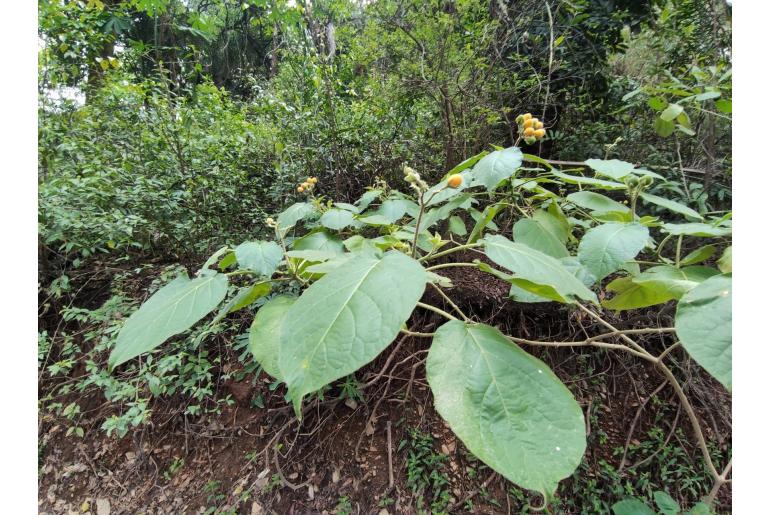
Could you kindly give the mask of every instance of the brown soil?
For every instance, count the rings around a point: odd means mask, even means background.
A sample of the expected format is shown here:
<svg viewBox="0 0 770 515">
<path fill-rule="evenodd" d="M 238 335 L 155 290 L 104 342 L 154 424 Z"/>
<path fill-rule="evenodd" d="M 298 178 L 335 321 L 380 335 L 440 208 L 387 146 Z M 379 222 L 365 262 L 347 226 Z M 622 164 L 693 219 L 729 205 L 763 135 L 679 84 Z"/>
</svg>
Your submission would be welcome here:
<svg viewBox="0 0 770 515">
<path fill-rule="evenodd" d="M 99 428 L 112 408 L 98 392 L 80 398 L 84 418 L 85 438 L 66 437 L 66 420 L 43 414 L 38 424 L 41 446 L 39 485 L 39 511 L 56 514 L 89 508 L 91 513 L 103 513 L 107 503 L 111 513 L 204 513 L 210 507 L 214 513 L 343 513 L 341 499 L 348 499 L 353 513 L 416 513 L 417 498 L 407 485 L 407 452 L 398 448 L 410 426 L 434 436 L 434 450 L 449 455 L 445 467 L 453 504 L 450 513 L 468 513 L 463 501 L 471 498 L 475 513 L 521 513 L 523 503 L 511 496 L 510 485 L 470 456 L 434 410 L 423 367 L 427 338 L 402 338 L 356 375 L 364 388 L 365 401 L 355 403 L 338 401 L 338 388 L 327 392 L 323 401 L 310 401 L 301 426 L 284 400 L 284 389 L 269 390 L 271 381 L 265 374 L 238 382 L 222 382 L 218 397 L 232 396 L 236 403 L 216 415 L 184 416 L 185 400 L 177 397 L 154 402 L 152 422 L 121 439 L 107 436 Z M 622 459 L 614 450 L 644 438 L 661 409 L 677 410 L 677 400 L 667 385 L 658 392 L 664 406 L 641 405 L 663 380 L 655 369 L 630 356 L 587 349 L 526 349 L 545 361 L 573 392 L 586 413 L 596 414 L 588 419 L 589 446 L 585 458 L 589 475 L 597 474 L 602 461 L 617 469 Z M 467 313 L 519 337 L 545 339 L 571 339 L 605 331 L 578 313 L 550 304 L 530 305 L 501 302 L 508 294 L 507 283 L 470 268 L 451 268 L 440 271 L 454 283 L 453 296 Z M 673 357 L 683 365 L 677 373 L 683 378 L 710 441 L 718 442 L 726 453 L 730 445 L 730 398 L 679 351 Z M 613 322 L 624 328 L 670 322 L 671 307 Z M 409 322 L 412 330 L 433 331 L 442 321 L 419 310 Z M 671 338 L 657 336 L 644 342 L 649 348 L 662 350 Z M 731 488 L 723 487 L 718 500 L 723 510 L 730 511 Z M 679 414 L 676 425 L 689 437 L 692 430 L 684 414 Z M 441 298 L 429 287 L 425 297 L 440 306 Z M 699 451 L 685 439 L 682 443 L 694 460 Z M 261 394 L 265 408 L 252 407 L 250 400 Z M 185 460 L 175 473 L 171 472 L 174 461 Z M 630 437 L 629 431 L 638 411 L 640 416 Z M 41 396 L 53 386 L 42 384 Z M 225 358 L 223 368 L 236 362 Z M 271 451 L 280 441 L 280 452 Z M 541 502 L 533 496 L 532 506 Z"/>
</svg>

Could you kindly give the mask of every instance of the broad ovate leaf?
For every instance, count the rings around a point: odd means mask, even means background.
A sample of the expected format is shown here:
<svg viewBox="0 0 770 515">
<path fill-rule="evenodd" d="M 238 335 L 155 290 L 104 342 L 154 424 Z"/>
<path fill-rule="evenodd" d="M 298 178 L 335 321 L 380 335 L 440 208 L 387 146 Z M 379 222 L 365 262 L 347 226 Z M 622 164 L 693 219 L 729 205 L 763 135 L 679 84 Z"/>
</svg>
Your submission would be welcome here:
<svg viewBox="0 0 770 515">
<path fill-rule="evenodd" d="M 400 252 L 390 251 L 381 259 L 365 254 L 354 255 L 342 267 L 331 270 L 306 290 L 290 308 L 282 325 L 279 358 L 280 373 L 287 385 L 298 416 L 303 397 L 338 379 L 354 372 L 377 356 L 397 335 L 403 323 L 407 320 L 424 291 L 428 279 L 425 270 L 417 261 Z"/>
<path fill-rule="evenodd" d="M 698 266 L 692 266 L 679 268 L 669 265 L 653 266 L 633 278 L 633 282 L 642 285 L 664 292 L 672 298 L 679 299 L 687 292 L 694 288 L 710 277 L 719 273 L 718 271 L 710 267 Z"/>
<path fill-rule="evenodd" d="M 323 230 L 319 230 L 308 234 L 296 240 L 292 244 L 292 250 L 297 251 L 305 250 L 322 251 L 337 254 L 341 254 L 345 251 L 345 246 L 340 238 Z"/>
<path fill-rule="evenodd" d="M 254 271 L 261 276 L 270 277 L 274 274 L 283 257 L 283 252 L 280 246 L 276 243 L 272 241 L 255 241 L 251 242 L 244 242 L 235 248 L 235 256 L 240 267 Z"/>
<path fill-rule="evenodd" d="M 680 260 L 680 266 L 692 265 L 700 262 L 704 261 L 712 256 L 716 252 L 716 248 L 712 245 L 705 245 L 693 251 Z M 725 269 L 721 271 L 726 272 Z"/>
<path fill-rule="evenodd" d="M 702 219 L 702 216 L 696 211 L 678 202 L 666 198 L 643 192 L 638 195 L 639 197 L 646 202 L 654 204 L 689 218 L 698 219 Z"/>
<path fill-rule="evenodd" d="M 523 156 L 521 150 L 517 147 L 510 147 L 503 150 L 497 150 L 483 157 L 473 168 L 473 175 L 476 181 L 483 185 L 490 191 L 494 190 L 501 181 L 514 175 L 523 162 Z"/>
<path fill-rule="evenodd" d="M 534 218 L 522 218 L 514 224 L 512 231 L 512 235 L 515 242 L 524 244 L 546 254 L 558 259 L 569 256 L 567 249 L 557 236 L 549 230 L 549 226 Z"/>
<path fill-rule="evenodd" d="M 160 289 L 152 296 L 135 312 L 126 321 L 118 335 L 116 344 L 109 357 L 109 365 L 111 369 L 145 352 L 152 350 L 171 337 L 188 329 L 216 308 L 226 296 L 228 285 L 227 275 L 215 273 L 193 279 L 183 276 L 179 277 Z"/>
<path fill-rule="evenodd" d="M 336 230 L 340 230 L 346 227 L 357 224 L 352 213 L 348 210 L 338 208 L 328 209 L 321 217 L 320 220 L 321 225 L 329 229 Z"/>
<path fill-rule="evenodd" d="M 730 391 L 732 387 L 732 285 L 731 274 L 722 274 L 710 277 L 684 295 L 678 303 L 675 319 L 676 333 L 687 352 L 707 371 Z"/>
<path fill-rule="evenodd" d="M 540 492 L 548 498 L 554 493 L 560 480 L 571 475 L 579 464 L 586 447 L 585 424 L 583 412 L 570 392 L 545 364 L 511 342 L 497 329 L 484 324 L 465 324 L 460 321 L 449 321 L 436 331 L 426 362 L 427 378 L 434 396 L 435 408 L 471 453 L 507 479 L 522 487 Z"/>
<path fill-rule="evenodd" d="M 407 213 L 408 201 L 403 199 L 390 199 L 383 202 L 377 212 L 377 214 L 390 221 L 390 223 L 394 223 L 403 217 Z"/>
<path fill-rule="evenodd" d="M 360 199 L 355 202 L 359 213 L 364 211 L 374 200 L 379 198 L 382 193 L 382 191 L 378 189 L 374 189 L 368 191 L 364 193 Z"/>
<path fill-rule="evenodd" d="M 681 511 L 679 504 L 666 492 L 661 490 L 653 492 L 653 495 L 655 502 L 662 515 L 679 515 Z"/>
<path fill-rule="evenodd" d="M 629 175 L 633 174 L 635 168 L 633 164 L 623 161 L 615 159 L 610 160 L 592 159 L 588 159 L 584 163 L 592 168 L 597 174 L 609 177 L 615 180 L 620 180 Z"/>
<path fill-rule="evenodd" d="M 597 302 L 596 296 L 558 260 L 521 243 L 515 243 L 500 235 L 485 237 L 484 244 L 487 256 L 495 263 L 511 271 L 515 278 L 523 280 L 512 283 L 542 297 L 546 290 L 536 291 L 529 287 L 531 283 L 549 286 L 563 298 L 569 300 L 576 297 L 593 302 Z"/>
<path fill-rule="evenodd" d="M 668 233 L 677 236 L 681 235 L 701 237 L 717 237 L 730 235 L 732 231 L 731 227 L 718 227 L 713 225 L 702 223 L 684 223 L 680 224 L 668 223 L 664 223 L 662 229 Z"/>
<path fill-rule="evenodd" d="M 277 221 L 280 230 L 285 231 L 296 225 L 297 222 L 303 219 L 307 218 L 316 213 L 316 209 L 314 205 L 304 202 L 294 204 L 278 215 Z"/>
<path fill-rule="evenodd" d="M 603 189 L 614 190 L 623 190 L 628 189 L 626 185 L 622 183 L 589 177 L 570 175 L 553 169 L 550 173 L 554 176 L 569 184 L 577 184 L 588 185 Z"/>
<path fill-rule="evenodd" d="M 630 498 L 617 502 L 612 506 L 613 515 L 656 515 L 656 512 L 639 499 L 633 498 Z"/>
<path fill-rule="evenodd" d="M 622 267 L 624 263 L 636 257 L 646 244 L 649 237 L 648 228 L 643 225 L 636 223 L 625 224 L 621 223 L 606 223 L 591 229 L 585 233 L 579 245 L 578 252 L 578 258 L 588 271 L 599 281 Z"/>
<path fill-rule="evenodd" d="M 581 191 L 567 195 L 566 200 L 578 206 L 592 211 L 603 212 L 610 212 L 614 211 L 621 212 L 628 212 L 629 208 L 623 204 L 601 194 L 589 191 Z"/>
<path fill-rule="evenodd" d="M 673 299 L 673 295 L 665 288 L 660 288 L 653 284 L 642 284 L 634 282 L 632 277 L 620 277 L 610 282 L 606 287 L 607 291 L 616 293 L 611 299 L 602 301 L 602 306 L 608 309 L 619 311 L 646 307 L 663 303 Z"/>
<path fill-rule="evenodd" d="M 285 296 L 278 296 L 271 299 L 262 306 L 257 313 L 250 328 L 249 341 L 249 348 L 255 359 L 267 373 L 276 379 L 283 381 L 278 364 L 279 349 L 281 344 L 280 337 L 282 324 L 289 309 L 295 302 L 297 298 Z"/>
</svg>

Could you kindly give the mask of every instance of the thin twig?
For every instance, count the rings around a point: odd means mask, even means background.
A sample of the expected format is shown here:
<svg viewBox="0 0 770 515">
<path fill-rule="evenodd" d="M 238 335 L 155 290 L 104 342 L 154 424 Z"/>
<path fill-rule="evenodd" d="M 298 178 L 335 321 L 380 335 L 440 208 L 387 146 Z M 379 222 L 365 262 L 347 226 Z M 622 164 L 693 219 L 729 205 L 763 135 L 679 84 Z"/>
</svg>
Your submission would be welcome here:
<svg viewBox="0 0 770 515">
<path fill-rule="evenodd" d="M 434 283 L 430 282 L 429 285 L 434 288 L 445 301 L 462 317 L 465 322 L 470 322 L 470 320 L 458 306 L 437 286 Z"/>
<path fill-rule="evenodd" d="M 389 483 L 389 488 L 393 488 L 394 484 L 393 466 L 392 459 L 392 451 L 391 428 L 391 423 L 388 419 L 386 426 L 387 439 L 388 459 Z"/>
<path fill-rule="evenodd" d="M 434 312 L 447 318 L 451 320 L 457 320 L 457 318 L 450 314 L 438 308 L 431 305 L 420 302 L 417 302 L 417 306 Z"/>
</svg>

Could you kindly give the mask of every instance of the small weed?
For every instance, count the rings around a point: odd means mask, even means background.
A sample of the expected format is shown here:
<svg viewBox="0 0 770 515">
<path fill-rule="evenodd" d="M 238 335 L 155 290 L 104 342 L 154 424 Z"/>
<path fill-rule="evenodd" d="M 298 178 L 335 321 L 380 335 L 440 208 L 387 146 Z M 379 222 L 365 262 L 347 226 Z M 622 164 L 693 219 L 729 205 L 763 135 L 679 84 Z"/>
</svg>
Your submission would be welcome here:
<svg viewBox="0 0 770 515">
<path fill-rule="evenodd" d="M 167 481 L 170 481 L 181 469 L 184 465 L 184 458 L 175 457 L 173 461 L 168 468 L 163 474 Z"/>
<path fill-rule="evenodd" d="M 444 466 L 447 456 L 435 452 L 433 448 L 433 437 L 429 434 L 422 433 L 418 428 L 409 428 L 408 433 L 408 438 L 400 443 L 399 450 L 407 448 L 407 484 L 417 498 L 417 508 L 420 513 L 445 513 L 450 503 L 449 480 L 444 470 Z M 430 499 L 429 510 L 425 509 L 426 493 Z"/>
<path fill-rule="evenodd" d="M 346 496 L 340 496 L 338 500 L 334 513 L 338 515 L 350 515 L 352 512 L 352 505 L 350 499 Z"/>
</svg>

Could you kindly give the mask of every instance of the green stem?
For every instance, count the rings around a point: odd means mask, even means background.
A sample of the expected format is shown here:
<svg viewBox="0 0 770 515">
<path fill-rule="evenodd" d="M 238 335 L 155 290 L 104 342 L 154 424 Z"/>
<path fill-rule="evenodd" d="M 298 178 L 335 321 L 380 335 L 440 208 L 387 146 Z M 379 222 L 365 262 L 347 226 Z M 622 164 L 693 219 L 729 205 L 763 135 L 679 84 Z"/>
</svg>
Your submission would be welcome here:
<svg viewBox="0 0 770 515">
<path fill-rule="evenodd" d="M 677 242 L 676 251 L 676 267 L 679 268 L 680 266 L 680 261 L 681 251 L 682 247 L 683 235 L 679 235 Z"/>
<path fill-rule="evenodd" d="M 462 317 L 465 322 L 470 322 L 470 320 L 456 304 L 437 286 L 432 282 L 427 284 L 430 284 L 458 314 Z"/>
<path fill-rule="evenodd" d="M 435 333 L 414 332 L 405 329 L 401 329 L 400 332 L 408 336 L 416 337 L 420 337 L 431 338 L 435 336 Z"/>
<path fill-rule="evenodd" d="M 674 235 L 670 234 L 663 239 L 656 250 L 656 254 L 660 259 L 661 257 L 661 253 L 665 245 L 673 236 Z"/>
<path fill-rule="evenodd" d="M 422 218 L 425 206 L 423 201 L 424 193 L 421 192 L 418 199 L 419 203 L 419 211 L 414 231 L 415 231 L 412 246 L 412 251 L 411 255 L 414 259 L 417 249 L 417 243 L 419 232 L 420 225 Z"/>
<path fill-rule="evenodd" d="M 462 263 L 459 262 L 455 263 L 447 263 L 435 265 L 431 267 L 426 268 L 427 271 L 432 271 L 445 268 L 456 267 L 468 267 L 477 268 L 477 264 L 467 263 Z"/>
<path fill-rule="evenodd" d="M 434 306 L 420 302 L 419 301 L 416 305 L 430 311 L 432 311 L 450 320 L 457 320 L 457 318 L 450 314 Z"/>
<path fill-rule="evenodd" d="M 467 244 L 459 245 L 450 249 L 420 258 L 418 261 L 425 261 L 431 259 L 433 259 L 447 255 L 463 250 L 483 246 L 479 243 L 473 243 Z"/>
</svg>

